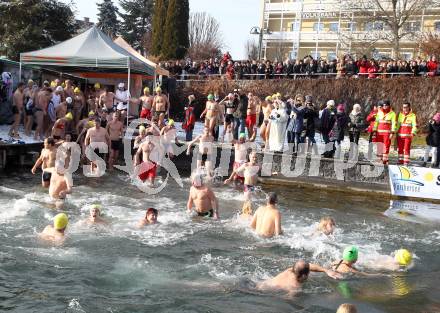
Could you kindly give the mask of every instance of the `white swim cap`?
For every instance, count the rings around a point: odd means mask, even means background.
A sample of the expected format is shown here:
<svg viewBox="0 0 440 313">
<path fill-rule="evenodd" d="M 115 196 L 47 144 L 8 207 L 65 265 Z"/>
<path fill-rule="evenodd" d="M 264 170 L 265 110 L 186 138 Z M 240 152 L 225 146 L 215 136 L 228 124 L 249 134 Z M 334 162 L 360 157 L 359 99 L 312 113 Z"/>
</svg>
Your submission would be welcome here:
<svg viewBox="0 0 440 313">
<path fill-rule="evenodd" d="M 67 103 L 70 104 L 71 104 L 73 100 L 72 99 L 71 97 L 67 97 L 66 100 Z"/>
<path fill-rule="evenodd" d="M 118 88 L 124 88 L 125 86 L 125 85 L 122 81 L 120 84 L 119 82 Z"/>
</svg>

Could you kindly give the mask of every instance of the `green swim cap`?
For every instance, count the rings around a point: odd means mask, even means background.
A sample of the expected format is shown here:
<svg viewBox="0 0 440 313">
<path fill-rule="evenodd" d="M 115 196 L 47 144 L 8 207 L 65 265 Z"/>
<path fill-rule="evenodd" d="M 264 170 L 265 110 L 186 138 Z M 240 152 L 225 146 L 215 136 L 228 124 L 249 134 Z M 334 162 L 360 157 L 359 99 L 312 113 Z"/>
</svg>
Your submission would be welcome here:
<svg viewBox="0 0 440 313">
<path fill-rule="evenodd" d="M 244 133 L 240 133 L 239 136 L 239 138 L 246 138 L 246 134 Z"/>
<path fill-rule="evenodd" d="M 214 100 L 214 96 L 211 94 L 209 94 L 207 98 L 207 99 L 211 101 L 212 100 Z"/>
<path fill-rule="evenodd" d="M 345 248 L 343 252 L 343 260 L 349 262 L 353 262 L 357 261 L 358 257 L 358 248 L 355 246 L 350 246 L 346 248 Z"/>
</svg>

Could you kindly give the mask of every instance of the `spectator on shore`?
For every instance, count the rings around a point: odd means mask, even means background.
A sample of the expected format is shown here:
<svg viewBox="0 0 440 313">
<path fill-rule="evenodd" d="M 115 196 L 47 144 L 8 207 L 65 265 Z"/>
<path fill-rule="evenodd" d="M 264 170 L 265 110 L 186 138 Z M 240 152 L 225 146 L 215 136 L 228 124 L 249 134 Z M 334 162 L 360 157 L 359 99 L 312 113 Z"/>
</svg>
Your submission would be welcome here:
<svg viewBox="0 0 440 313">
<path fill-rule="evenodd" d="M 436 60 L 436 57 L 433 55 L 427 63 L 428 76 L 435 76 L 437 75 L 438 63 Z"/>
<path fill-rule="evenodd" d="M 322 110 L 320 119 L 321 121 L 321 132 L 323 139 L 324 143 L 327 144 L 330 142 L 329 134 L 332 129 L 335 122 L 336 110 L 335 105 L 335 101 L 330 99 L 327 103 L 326 107 Z"/>
<path fill-rule="evenodd" d="M 333 141 L 333 149 L 328 155 L 329 158 L 335 156 L 336 151 L 336 157 L 339 158 L 341 153 L 341 144 L 344 139 L 346 130 L 348 123 L 348 117 L 345 111 L 345 104 L 339 104 L 336 111 L 335 118 L 333 125 L 329 134 L 329 138 L 332 143 Z"/>
<path fill-rule="evenodd" d="M 440 158 L 440 113 L 436 113 L 433 117 L 428 123 L 428 133 L 426 139 L 427 146 L 425 151 L 424 162 L 425 167 L 429 159 L 429 155 L 430 153 L 432 158 L 431 161 L 431 168 L 439 168 Z"/>
<path fill-rule="evenodd" d="M 352 111 L 349 116 L 348 126 L 349 140 L 350 138 L 351 147 L 353 150 L 353 156 L 355 159 L 358 153 L 358 148 L 360 135 L 363 129 L 365 129 L 364 123 L 365 119 L 364 115 L 363 115 L 361 106 L 359 104 L 355 104 Z"/>
</svg>

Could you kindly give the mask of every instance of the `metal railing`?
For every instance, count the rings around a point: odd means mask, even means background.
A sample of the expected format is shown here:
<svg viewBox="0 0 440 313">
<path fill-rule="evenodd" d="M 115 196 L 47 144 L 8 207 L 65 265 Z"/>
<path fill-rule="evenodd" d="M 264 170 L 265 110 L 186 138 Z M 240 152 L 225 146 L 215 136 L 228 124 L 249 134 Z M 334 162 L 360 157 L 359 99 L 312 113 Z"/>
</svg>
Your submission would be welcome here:
<svg viewBox="0 0 440 313">
<path fill-rule="evenodd" d="M 335 79 L 347 77 L 352 78 L 365 78 L 370 79 L 385 78 L 391 78 L 401 76 L 416 76 L 411 72 L 405 72 L 385 73 L 380 72 L 376 73 L 345 73 L 341 75 L 337 73 L 294 73 L 286 74 L 288 73 L 276 74 L 277 73 L 269 74 L 234 74 L 232 79 L 228 74 L 184 74 L 176 76 L 176 80 L 179 82 L 192 81 L 227 80 L 262 80 L 285 79 L 311 79 L 315 78 L 322 79 Z M 420 73 L 417 76 L 424 76 L 428 73 Z"/>
</svg>

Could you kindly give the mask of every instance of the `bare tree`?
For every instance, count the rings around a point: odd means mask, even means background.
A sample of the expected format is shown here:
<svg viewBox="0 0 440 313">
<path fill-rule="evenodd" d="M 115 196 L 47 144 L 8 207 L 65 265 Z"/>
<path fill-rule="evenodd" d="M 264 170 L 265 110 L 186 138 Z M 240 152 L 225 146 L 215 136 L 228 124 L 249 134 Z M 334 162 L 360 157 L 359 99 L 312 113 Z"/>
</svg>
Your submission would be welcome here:
<svg viewBox="0 0 440 313">
<path fill-rule="evenodd" d="M 376 43 L 381 39 L 381 35 L 376 32 L 354 32 L 348 31 L 346 32 L 339 32 L 338 36 L 338 40 L 340 44 L 340 53 L 348 53 L 360 56 L 364 56 L 365 55 L 369 58 L 373 56 L 373 52 L 375 49 Z"/>
<path fill-rule="evenodd" d="M 425 9 L 429 10 L 434 6 L 438 7 L 437 0 L 346 0 L 344 6 L 353 10 L 358 17 L 365 20 L 371 29 L 366 30 L 377 32 L 381 37 L 380 39 L 391 43 L 393 47 L 393 53 L 395 57 L 399 57 L 400 45 L 401 40 L 405 38 L 415 38 L 415 36 L 420 30 L 420 17 Z M 414 21 L 414 25 L 409 23 Z"/>
<path fill-rule="evenodd" d="M 258 45 L 254 40 L 250 39 L 249 38 L 245 44 L 245 52 L 248 57 L 249 60 L 257 60 L 258 58 L 259 51 L 258 50 Z"/>
<path fill-rule="evenodd" d="M 190 13 L 189 24 L 189 42 L 190 46 L 188 50 L 188 56 L 193 59 L 205 59 L 221 53 L 221 50 L 224 45 L 223 38 L 220 29 L 220 24 L 216 19 L 205 12 Z"/>
<path fill-rule="evenodd" d="M 419 37 L 419 41 L 418 41 L 421 52 L 426 55 L 435 55 L 438 59 L 440 56 L 440 34 L 437 32 L 428 32 L 423 34 Z"/>
</svg>

